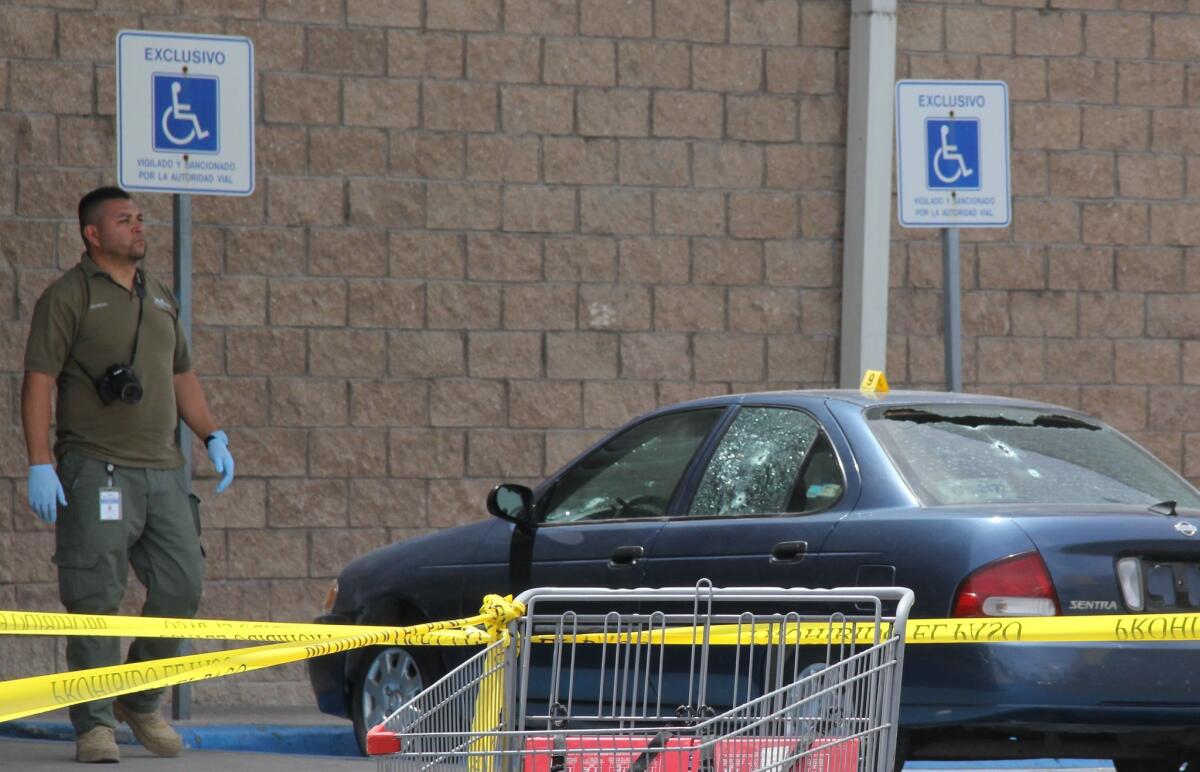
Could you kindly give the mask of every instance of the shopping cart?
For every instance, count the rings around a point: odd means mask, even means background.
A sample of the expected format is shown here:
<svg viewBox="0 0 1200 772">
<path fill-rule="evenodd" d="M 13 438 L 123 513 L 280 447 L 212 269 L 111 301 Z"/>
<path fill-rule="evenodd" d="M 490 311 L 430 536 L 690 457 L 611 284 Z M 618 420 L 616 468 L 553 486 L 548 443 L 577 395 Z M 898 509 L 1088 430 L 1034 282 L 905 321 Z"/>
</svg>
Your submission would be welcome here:
<svg viewBox="0 0 1200 772">
<path fill-rule="evenodd" d="M 790 589 L 766 588 L 714 588 L 703 582 L 695 588 L 637 589 L 533 589 L 520 596 L 525 615 L 509 624 L 506 639 L 491 644 L 397 710 L 368 734 L 368 747 L 383 772 L 838 772 L 866 771 L 891 772 L 895 748 L 905 625 L 914 596 L 904 588 Z"/>
</svg>

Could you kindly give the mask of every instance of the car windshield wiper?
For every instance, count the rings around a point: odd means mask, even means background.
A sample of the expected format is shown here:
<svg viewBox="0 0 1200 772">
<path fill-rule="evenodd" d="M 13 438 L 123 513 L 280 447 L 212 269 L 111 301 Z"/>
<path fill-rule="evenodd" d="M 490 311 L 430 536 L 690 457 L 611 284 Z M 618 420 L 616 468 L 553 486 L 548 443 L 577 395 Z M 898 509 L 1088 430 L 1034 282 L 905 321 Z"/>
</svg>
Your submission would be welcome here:
<svg viewBox="0 0 1200 772">
<path fill-rule="evenodd" d="M 1023 422 L 1000 415 L 947 415 L 916 408 L 897 408 L 885 411 L 884 417 L 888 419 L 918 423 L 947 423 L 971 427 L 993 426 L 1054 428 L 1100 430 L 1097 426 L 1069 416 L 1055 414 L 1049 415 L 1039 415 L 1030 422 Z"/>
<path fill-rule="evenodd" d="M 1035 426 L 1051 428 L 1084 429 L 1094 431 L 1098 431 L 1100 427 L 1079 419 L 1063 415 L 1053 414 L 1055 415 L 1041 415 L 1034 419 L 1033 424 Z"/>
<path fill-rule="evenodd" d="M 1020 426 L 1033 424 L 1023 424 L 1013 419 L 1001 416 L 953 415 L 946 415 L 922 409 L 908 408 L 899 408 L 886 411 L 883 417 L 893 420 L 906 421 L 916 423 L 947 423 L 972 427 L 985 426 Z"/>
</svg>

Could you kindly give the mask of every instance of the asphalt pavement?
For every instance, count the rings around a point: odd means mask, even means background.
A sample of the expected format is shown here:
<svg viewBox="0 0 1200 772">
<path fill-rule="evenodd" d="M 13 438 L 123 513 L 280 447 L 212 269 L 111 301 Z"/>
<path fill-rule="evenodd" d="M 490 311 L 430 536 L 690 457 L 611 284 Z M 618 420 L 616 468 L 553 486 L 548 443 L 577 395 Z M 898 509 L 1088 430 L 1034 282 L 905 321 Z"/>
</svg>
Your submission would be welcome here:
<svg viewBox="0 0 1200 772">
<path fill-rule="evenodd" d="M 195 750 L 356 757 L 359 753 L 350 721 L 320 714 L 314 707 L 227 707 L 206 705 L 196 707 L 190 720 L 171 722 L 183 739 L 186 748 Z M 0 739 L 74 742 L 74 733 L 64 709 L 24 719 L 0 724 Z M 122 724 L 117 727 L 117 742 L 122 748 L 131 747 L 134 741 L 128 727 Z M 4 766 L 0 755 L 0 767 Z"/>
<path fill-rule="evenodd" d="M 365 772 L 375 769 L 375 761 L 371 759 L 294 754 L 258 753 L 187 750 L 180 758 L 162 759 L 137 746 L 121 745 L 122 770 L 153 772 L 177 770 L 181 772 L 273 772 L 319 770 L 355 770 Z M 82 766 L 73 761 L 74 746 L 72 742 L 0 739 L 0 768 L 22 770 L 82 770 Z M 1057 762 L 1042 760 L 1030 762 L 977 762 L 965 767 L 952 762 L 923 762 L 906 765 L 907 772 L 1113 772 L 1110 764 L 1083 765 L 1079 762 Z"/>
<path fill-rule="evenodd" d="M 110 769 L 152 772 L 177 770 L 183 772 L 256 772 L 304 770 L 356 770 L 360 772 L 374 771 L 376 762 L 372 759 L 289 754 L 186 750 L 179 758 L 159 758 L 139 746 L 121 745 L 122 762 L 119 767 L 90 765 L 86 766 L 74 763 L 74 742 L 0 739 L 0 768 L 16 770 L 59 770 Z"/>
<path fill-rule="evenodd" d="M 357 751 L 349 721 L 326 716 L 309 707 L 235 707 L 199 705 L 190 720 L 173 722 L 189 746 L 179 759 L 161 759 L 133 743 L 126 727 L 120 726 L 118 734 L 122 758 L 121 770 L 200 772 L 236 770 L 249 772 L 327 770 L 353 770 L 374 772 L 376 761 L 352 755 Z M 81 770 L 86 768 L 73 762 L 73 736 L 65 710 L 40 715 L 27 721 L 0 724 L 0 770 Z M 1113 772 L 1113 766 L 1102 761 L 1043 760 L 994 762 L 913 762 L 906 765 L 906 772 Z"/>
</svg>

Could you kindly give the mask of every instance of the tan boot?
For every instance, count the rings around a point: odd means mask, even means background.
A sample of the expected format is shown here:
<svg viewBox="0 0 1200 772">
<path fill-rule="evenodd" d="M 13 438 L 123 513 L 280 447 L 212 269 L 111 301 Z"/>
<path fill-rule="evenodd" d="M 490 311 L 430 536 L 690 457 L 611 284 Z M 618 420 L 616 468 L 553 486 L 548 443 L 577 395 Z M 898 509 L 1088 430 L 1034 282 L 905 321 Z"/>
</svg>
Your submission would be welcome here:
<svg viewBox="0 0 1200 772">
<path fill-rule="evenodd" d="M 135 737 L 146 749 L 159 756 L 166 757 L 176 757 L 182 753 L 182 739 L 157 711 L 149 713 L 137 713 L 117 701 L 113 705 L 116 720 L 127 723 Z"/>
<path fill-rule="evenodd" d="M 98 725 L 78 736 L 76 742 L 76 761 L 86 763 L 119 763 L 120 759 L 119 749 L 115 741 L 114 730 L 108 726 Z"/>
</svg>

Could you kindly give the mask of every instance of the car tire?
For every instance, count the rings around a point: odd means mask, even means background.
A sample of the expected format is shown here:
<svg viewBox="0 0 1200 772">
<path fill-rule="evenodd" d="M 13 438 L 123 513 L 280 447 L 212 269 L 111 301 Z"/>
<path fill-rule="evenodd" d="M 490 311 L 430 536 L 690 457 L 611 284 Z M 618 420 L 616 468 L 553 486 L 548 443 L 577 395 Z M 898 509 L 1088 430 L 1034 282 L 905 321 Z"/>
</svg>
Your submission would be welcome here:
<svg viewBox="0 0 1200 772">
<path fill-rule="evenodd" d="M 351 686 L 351 702 L 350 711 L 356 738 L 361 754 L 366 755 L 366 733 L 388 715 L 433 683 L 444 674 L 444 668 L 435 652 L 426 647 L 373 647 L 365 650 L 354 669 Z"/>
</svg>

